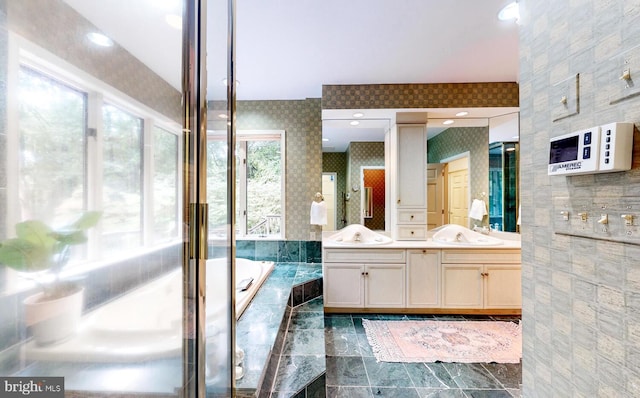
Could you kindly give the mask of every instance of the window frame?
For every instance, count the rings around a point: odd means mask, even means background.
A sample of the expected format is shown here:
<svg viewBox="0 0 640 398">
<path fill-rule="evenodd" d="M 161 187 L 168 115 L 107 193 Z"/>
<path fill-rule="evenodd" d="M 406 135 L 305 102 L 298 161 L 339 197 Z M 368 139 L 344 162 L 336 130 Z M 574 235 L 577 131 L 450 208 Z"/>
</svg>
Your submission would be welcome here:
<svg viewBox="0 0 640 398">
<path fill-rule="evenodd" d="M 286 130 L 236 130 L 236 145 L 240 147 L 236 149 L 236 156 L 239 160 L 244 161 L 243 165 L 239 166 L 237 170 L 237 175 L 241 182 L 242 187 L 236 187 L 236 193 L 238 206 L 236 207 L 237 218 L 236 222 L 239 226 L 239 230 L 236 236 L 237 240 L 262 239 L 286 239 L 286 176 L 285 172 L 286 168 Z M 278 141 L 280 145 L 280 171 L 281 175 L 280 194 L 280 233 L 266 236 L 247 234 L 247 204 L 246 193 L 247 189 L 246 156 L 246 141 L 267 140 Z M 226 140 L 227 131 L 217 130 L 208 130 L 208 140 Z"/>
</svg>

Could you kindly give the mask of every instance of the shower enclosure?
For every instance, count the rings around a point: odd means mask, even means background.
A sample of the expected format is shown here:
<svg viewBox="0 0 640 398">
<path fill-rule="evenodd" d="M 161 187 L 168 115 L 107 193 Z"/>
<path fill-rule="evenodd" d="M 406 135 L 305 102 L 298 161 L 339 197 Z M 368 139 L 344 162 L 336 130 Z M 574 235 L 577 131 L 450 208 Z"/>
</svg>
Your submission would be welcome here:
<svg viewBox="0 0 640 398">
<path fill-rule="evenodd" d="M 235 148 L 234 0 L 98 1 L 75 0 L 0 1 L 0 233 L 0 242 L 15 242 L 34 236 L 23 227 L 35 220 L 54 229 L 72 222 L 90 210 L 100 213 L 98 224 L 86 230 L 86 241 L 64 252 L 53 249 L 51 260 L 65 265 L 61 272 L 27 269 L 31 263 L 24 262 L 17 266 L 0 265 L 0 379 L 16 385 L 58 383 L 65 396 L 235 396 L 234 350 L 235 332 L 234 288 L 226 294 L 206 299 L 206 273 L 212 273 L 228 287 L 235 286 L 233 267 L 235 214 L 234 205 L 235 158 L 232 149 L 227 150 L 226 188 L 222 195 L 227 212 L 220 225 L 207 226 L 207 101 L 216 101 L 227 109 L 227 148 Z M 45 343 L 35 341 L 32 334 L 37 326 L 53 337 L 55 321 L 69 308 L 49 309 L 39 318 L 34 318 L 25 305 L 29 298 L 56 280 L 78 287 L 81 297 L 79 323 L 68 333 Z M 99 319 L 106 305 L 125 295 L 133 298 L 151 284 L 176 273 L 181 277 L 160 292 L 155 302 L 179 308 L 181 337 L 163 346 L 163 327 L 177 327 L 166 319 L 151 319 L 141 303 L 128 306 L 117 328 L 107 319 Z M 226 247 L 226 262 L 208 262 L 208 230 L 217 230 L 217 245 Z M 221 316 L 214 326 L 206 323 L 206 307 L 216 308 Z M 225 78 L 232 84 L 206 86 L 206 82 Z M 143 349 L 153 344 L 163 356 L 154 356 Z M 145 330 L 158 331 L 159 340 L 151 342 Z M 83 345 L 89 333 L 96 344 Z"/>
<path fill-rule="evenodd" d="M 518 200 L 519 178 L 519 164 L 518 160 L 519 150 L 519 143 L 515 142 L 496 142 L 489 145 L 489 220 L 492 228 L 498 230 L 514 232 L 518 230 L 519 204 Z"/>
</svg>

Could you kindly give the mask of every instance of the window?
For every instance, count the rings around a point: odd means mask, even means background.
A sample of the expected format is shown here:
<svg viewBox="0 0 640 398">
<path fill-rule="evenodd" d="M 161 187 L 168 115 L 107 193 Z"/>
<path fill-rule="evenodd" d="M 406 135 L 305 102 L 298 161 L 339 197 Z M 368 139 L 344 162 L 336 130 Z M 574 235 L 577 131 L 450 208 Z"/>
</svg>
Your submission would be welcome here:
<svg viewBox="0 0 640 398">
<path fill-rule="evenodd" d="M 102 223 L 103 239 L 102 243 L 103 249 L 112 252 L 126 251 L 141 245 L 142 239 L 142 148 L 143 120 L 128 113 L 112 105 L 105 104 L 102 109 L 103 123 L 103 195 L 102 204 L 103 212 Z"/>
<path fill-rule="evenodd" d="M 19 132 L 18 185 L 19 220 L 38 219 L 53 225 L 61 225 L 69 221 L 86 207 L 85 198 L 85 143 L 87 95 L 32 69 L 23 66 L 19 70 L 18 96 L 19 112 Z"/>
<path fill-rule="evenodd" d="M 166 129 L 155 127 L 153 136 L 154 142 L 154 171 L 153 182 L 154 218 L 153 229 L 154 235 L 153 242 L 159 242 L 175 238 L 178 234 L 178 199 L 179 195 L 178 178 L 178 162 L 179 154 L 178 137 Z"/>
<path fill-rule="evenodd" d="M 284 131 L 254 131 L 249 132 L 239 131 L 237 137 L 236 158 L 237 162 L 236 185 L 236 237 L 273 237 L 284 238 L 284 147 Z M 209 205 L 209 223 L 210 237 L 223 236 L 226 223 L 226 180 L 227 160 L 226 138 L 219 132 L 210 133 L 208 148 L 207 193 Z"/>
<path fill-rule="evenodd" d="M 9 107 L 6 169 L 2 170 L 7 179 L 7 236 L 14 235 L 14 224 L 29 219 L 37 219 L 53 226 L 61 226 L 73 221 L 84 211 L 91 209 L 104 212 L 99 226 L 91 232 L 87 247 L 74 249 L 72 263 L 84 260 L 109 260 L 111 255 L 126 256 L 155 245 L 179 239 L 181 233 L 180 224 L 180 126 L 144 106 L 124 97 L 109 87 L 82 72 L 71 74 L 62 60 L 54 60 L 64 66 L 57 67 L 50 57 L 46 61 L 19 49 L 10 59 L 10 83 L 17 88 L 16 105 Z"/>
</svg>

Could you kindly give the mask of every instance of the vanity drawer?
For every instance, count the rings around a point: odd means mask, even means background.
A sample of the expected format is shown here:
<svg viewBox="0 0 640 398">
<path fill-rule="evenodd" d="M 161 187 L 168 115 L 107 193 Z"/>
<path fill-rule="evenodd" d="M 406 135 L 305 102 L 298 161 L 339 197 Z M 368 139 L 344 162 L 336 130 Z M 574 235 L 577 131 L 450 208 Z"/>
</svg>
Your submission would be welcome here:
<svg viewBox="0 0 640 398">
<path fill-rule="evenodd" d="M 521 251 L 517 249 L 515 250 L 493 250 L 489 249 L 477 250 L 454 250 L 442 249 L 442 263 L 465 264 L 465 263 L 478 264 L 517 264 L 521 263 Z"/>
<path fill-rule="evenodd" d="M 426 240 L 427 227 L 423 225 L 418 225 L 414 226 L 408 225 L 400 225 L 396 228 L 398 228 L 398 240 Z"/>
<path fill-rule="evenodd" d="M 426 209 L 420 208 L 422 209 L 406 209 L 398 210 L 398 224 L 426 224 Z"/>
<path fill-rule="evenodd" d="M 405 249 L 381 249 L 363 248 L 361 249 L 325 249 L 323 259 L 324 262 L 345 262 L 368 263 L 405 263 Z"/>
</svg>

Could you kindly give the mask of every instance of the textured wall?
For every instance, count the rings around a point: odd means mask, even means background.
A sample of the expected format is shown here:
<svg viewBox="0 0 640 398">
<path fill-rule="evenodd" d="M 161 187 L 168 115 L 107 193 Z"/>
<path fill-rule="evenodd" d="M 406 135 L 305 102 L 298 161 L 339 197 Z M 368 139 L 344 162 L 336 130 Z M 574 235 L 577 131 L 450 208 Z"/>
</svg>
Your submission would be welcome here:
<svg viewBox="0 0 640 398">
<path fill-rule="evenodd" d="M 11 30 L 77 67 L 175 121 L 181 124 L 181 93 L 172 87 L 126 50 L 117 44 L 109 48 L 99 48 L 87 45 L 86 33 L 99 30 L 61 0 L 41 0 L 13 1 L 9 0 L 8 5 L 8 25 Z M 155 38 L 149 36 L 149 45 L 156 45 Z M 167 53 L 166 57 L 181 57 L 181 53 L 171 54 Z"/>
<path fill-rule="evenodd" d="M 467 127 L 463 128 L 450 128 L 430 139 L 427 144 L 427 153 L 428 163 L 439 163 L 444 159 L 469 151 L 469 162 L 470 166 L 469 171 L 469 194 L 472 200 L 476 198 L 481 198 L 481 192 L 488 193 L 489 167 L 489 132 L 488 127 Z"/>
<path fill-rule="evenodd" d="M 346 152 L 329 152 L 323 153 L 322 172 L 336 172 L 337 184 L 336 188 L 337 192 L 336 204 L 337 220 L 336 229 L 342 229 L 346 224 L 345 203 L 342 196 L 346 193 L 347 153 Z"/>
<path fill-rule="evenodd" d="M 351 194 L 351 198 L 347 203 L 347 224 L 360 223 L 361 205 L 361 191 L 355 192 L 350 188 L 355 184 L 362 185 L 360 181 L 361 166 L 380 166 L 384 167 L 385 158 L 383 142 L 353 142 L 349 144 L 348 157 L 347 191 Z"/>
<path fill-rule="evenodd" d="M 237 130 L 285 130 L 286 144 L 286 163 L 285 167 L 286 181 L 285 211 L 286 217 L 286 240 L 310 240 L 310 232 L 315 232 L 316 239 L 320 239 L 321 226 L 310 226 L 310 206 L 315 197 L 315 193 L 321 191 L 322 185 L 322 129 L 320 99 L 284 101 L 279 100 L 269 101 L 237 101 Z M 211 102 L 209 106 L 210 120 L 214 120 L 219 112 L 215 109 L 224 109 L 224 104 Z"/>
<path fill-rule="evenodd" d="M 577 1 L 521 0 L 520 59 L 522 249 L 523 271 L 523 397 L 638 397 L 640 387 L 640 246 L 608 239 L 591 219 L 584 227 L 589 238 L 556 234 L 562 222 L 557 203 L 563 202 L 572 209 L 572 219 L 583 206 L 593 215 L 611 209 L 625 209 L 640 217 L 637 202 L 640 192 L 640 136 L 637 131 L 640 120 L 640 97 L 623 98 L 640 90 L 637 86 L 628 89 L 618 77 L 622 74 L 625 58 L 631 59 L 631 76 L 640 69 L 638 46 L 640 39 L 640 3 L 636 1 L 581 0 Z M 567 177 L 547 175 L 549 138 L 565 133 L 614 121 L 626 121 L 636 123 L 634 163 L 632 170 L 627 172 Z M 578 114 L 553 122 L 561 111 L 557 84 L 578 73 L 580 77 L 579 110 Z M 611 229 L 618 227 L 621 220 L 619 216 L 610 218 Z M 580 220 L 570 222 L 580 232 Z"/>
<path fill-rule="evenodd" d="M 362 109 L 405 108 L 493 107 L 518 107 L 518 84 L 513 82 L 497 82 L 495 83 L 476 83 L 386 84 L 338 85 L 323 85 L 322 102 L 323 109 Z"/>
</svg>

